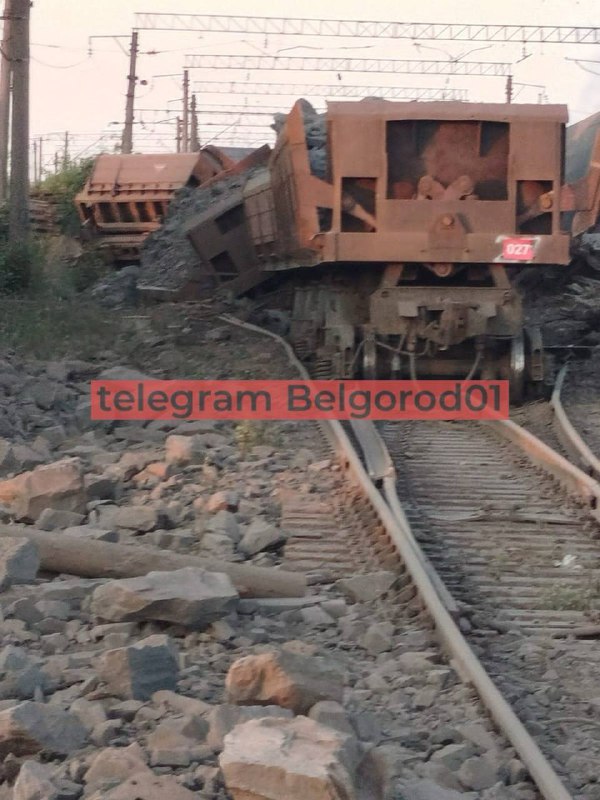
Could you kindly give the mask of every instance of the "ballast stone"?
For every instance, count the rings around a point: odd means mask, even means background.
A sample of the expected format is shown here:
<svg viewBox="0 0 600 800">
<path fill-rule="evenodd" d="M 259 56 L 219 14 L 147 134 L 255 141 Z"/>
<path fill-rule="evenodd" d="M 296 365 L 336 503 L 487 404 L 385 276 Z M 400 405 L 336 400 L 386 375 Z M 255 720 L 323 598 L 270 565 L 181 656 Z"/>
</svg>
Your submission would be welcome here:
<svg viewBox="0 0 600 800">
<path fill-rule="evenodd" d="M 259 719 L 269 717 L 292 718 L 293 714 L 289 709 L 285 709 L 278 706 L 239 706 L 231 704 L 221 704 L 210 711 L 207 718 L 209 729 L 206 739 L 207 744 L 218 751 L 223 748 L 224 737 L 239 724 L 255 719 Z"/>
<path fill-rule="evenodd" d="M 131 646 L 110 650 L 102 654 L 99 660 L 98 675 L 107 685 L 110 691 L 116 696 L 124 699 L 149 700 L 154 692 L 164 689 L 176 691 L 178 676 L 178 652 L 169 636 L 157 634 L 145 638 Z"/>
<path fill-rule="evenodd" d="M 395 573 L 388 571 L 378 571 L 378 572 L 356 575 L 338 580 L 335 586 L 343 593 L 355 602 L 368 602 L 377 599 L 391 589 L 397 578 Z"/>
<path fill-rule="evenodd" d="M 129 777 L 141 773 L 152 774 L 146 762 L 144 752 L 138 743 L 134 743 L 124 748 L 107 748 L 100 751 L 94 758 L 83 777 L 88 787 L 94 788 L 120 781 L 125 781 Z"/>
<path fill-rule="evenodd" d="M 15 515 L 18 519 L 35 522 L 45 509 L 49 508 L 74 512 L 78 514 L 85 514 L 87 497 L 84 484 L 82 463 L 78 458 L 66 458 L 59 461 L 37 467 L 32 471 L 23 473 L 8 481 L 0 482 L 0 499 L 10 504 Z"/>
<path fill-rule="evenodd" d="M 235 800 L 272 800 L 285 797 L 285 800 L 358 800 L 354 777 L 361 756 L 355 739 L 301 716 L 291 719 L 269 718 L 250 721 L 237 726 L 224 739 L 224 750 L 219 759 L 226 787 Z"/>
<path fill-rule="evenodd" d="M 57 707 L 31 701 L 25 701 L 0 713 L 0 759 L 4 758 L 10 753 L 16 756 L 32 755 L 42 750 L 58 755 L 66 755 L 86 745 L 87 733 L 84 727 L 76 716 Z"/>
<path fill-rule="evenodd" d="M 31 541 L 25 538 L 1 538 L 0 543 L 0 592 L 14 584 L 30 583 L 35 580 L 40 566 L 40 560 L 37 548 Z"/>
<path fill-rule="evenodd" d="M 333 700 L 341 702 L 343 698 L 344 675 L 335 663 L 323 657 L 310 657 L 283 651 L 248 656 L 234 661 L 225 679 L 228 702 L 243 705 L 277 705 L 300 714 L 307 712 L 313 705 L 321 700 Z"/>
<path fill-rule="evenodd" d="M 238 545 L 238 549 L 247 555 L 251 556 L 268 549 L 279 545 L 285 542 L 286 536 L 280 529 L 269 523 L 264 519 L 254 519 L 247 529 Z"/>
<path fill-rule="evenodd" d="M 198 800 L 198 794 L 190 791 L 180 784 L 175 778 L 168 776 L 157 777 L 154 773 L 144 773 L 134 775 L 117 787 L 108 792 L 101 790 L 90 796 L 88 800 L 138 800 Z"/>
<path fill-rule="evenodd" d="M 142 577 L 110 581 L 99 587 L 92 593 L 91 612 L 98 617 L 112 621 L 155 620 L 174 623 L 200 629 L 231 612 L 237 603 L 239 596 L 229 577 L 223 573 L 215 573 L 193 567 L 189 567 L 169 572 L 152 572 Z"/>
<path fill-rule="evenodd" d="M 61 800 L 61 793 L 58 787 L 53 781 L 54 773 L 54 769 L 50 766 L 31 760 L 23 762 L 13 789 L 13 800 Z"/>
</svg>

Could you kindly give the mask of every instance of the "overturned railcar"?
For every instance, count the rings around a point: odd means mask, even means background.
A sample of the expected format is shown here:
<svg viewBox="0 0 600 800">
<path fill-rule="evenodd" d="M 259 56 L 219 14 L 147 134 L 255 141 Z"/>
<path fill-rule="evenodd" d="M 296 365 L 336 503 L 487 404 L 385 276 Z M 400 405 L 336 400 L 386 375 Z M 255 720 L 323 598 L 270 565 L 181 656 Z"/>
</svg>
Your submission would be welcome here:
<svg viewBox="0 0 600 800">
<path fill-rule="evenodd" d="M 297 102 L 278 138 L 268 169 L 248 182 L 239 206 L 210 212 L 193 230 L 198 251 L 221 282 L 242 289 L 278 272 L 293 270 L 294 299 L 291 314 L 291 335 L 297 350 L 319 362 L 319 374 L 335 377 L 406 377 L 509 378 L 516 398 L 526 381 L 543 382 L 542 344 L 537 330 L 524 331 L 520 299 L 507 274 L 514 265 L 568 264 L 570 235 L 561 229 L 561 201 L 567 110 L 565 106 L 367 101 L 329 103 L 326 118 L 325 168 L 316 169 L 306 138 L 305 105 Z M 235 238 L 249 244 L 251 256 L 243 261 L 230 245 Z M 211 227 L 211 252 L 202 252 L 203 226 Z M 223 230 L 220 246 L 214 231 Z"/>
</svg>

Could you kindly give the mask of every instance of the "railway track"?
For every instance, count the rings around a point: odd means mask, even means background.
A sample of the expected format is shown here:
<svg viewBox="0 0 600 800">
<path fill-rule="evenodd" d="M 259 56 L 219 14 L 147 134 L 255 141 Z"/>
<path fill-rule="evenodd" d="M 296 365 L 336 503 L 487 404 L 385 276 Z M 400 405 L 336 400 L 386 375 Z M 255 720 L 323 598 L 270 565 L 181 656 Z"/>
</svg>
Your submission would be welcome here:
<svg viewBox="0 0 600 800">
<path fill-rule="evenodd" d="M 290 560 L 326 582 L 356 568 L 357 556 L 372 566 L 377 559 L 399 571 L 401 592 L 386 601 L 407 603 L 413 614 L 425 615 L 442 648 L 467 686 L 474 688 L 498 731 L 511 743 L 544 800 L 598 799 L 597 766 L 600 754 L 600 726 L 596 718 L 600 697 L 595 697 L 600 660 L 596 637 L 600 636 L 600 484 L 513 422 L 481 424 L 440 422 L 384 423 L 378 431 L 370 422 L 354 424 L 351 431 L 334 421 L 322 428 L 354 492 L 362 521 L 351 542 L 340 535 L 344 524 L 327 509 L 284 503 L 284 523 L 292 532 Z M 353 503 L 345 496 L 346 513 Z"/>
</svg>

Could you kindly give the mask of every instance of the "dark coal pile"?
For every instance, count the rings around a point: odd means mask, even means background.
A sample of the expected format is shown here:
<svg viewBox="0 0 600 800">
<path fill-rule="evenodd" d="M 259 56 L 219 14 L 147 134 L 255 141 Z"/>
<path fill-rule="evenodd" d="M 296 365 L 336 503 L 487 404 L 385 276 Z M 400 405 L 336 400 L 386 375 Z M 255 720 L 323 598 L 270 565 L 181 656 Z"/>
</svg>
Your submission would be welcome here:
<svg viewBox="0 0 600 800">
<path fill-rule="evenodd" d="M 317 113 L 311 105 L 307 103 L 303 110 L 305 126 L 306 141 L 307 145 L 311 171 L 315 176 L 323 179 L 327 179 L 328 169 L 327 136 L 326 115 Z"/>
<path fill-rule="evenodd" d="M 145 240 L 141 253 L 141 273 L 138 284 L 141 289 L 158 287 L 175 290 L 183 287 L 198 269 L 200 261 L 185 232 L 185 225 L 197 214 L 204 211 L 234 189 L 242 188 L 252 173 L 250 171 L 221 180 L 207 187 L 186 187 L 177 192 L 171 204 L 163 226 Z"/>
<path fill-rule="evenodd" d="M 137 286 L 140 270 L 137 265 L 128 265 L 116 272 L 104 277 L 89 290 L 90 297 L 100 305 L 106 308 L 121 308 L 136 305 L 138 297 Z"/>
<path fill-rule="evenodd" d="M 527 324 L 541 326 L 544 342 L 548 346 L 595 346 L 600 344 L 600 236 L 596 234 L 582 236 L 576 247 L 573 260 L 569 266 L 553 266 L 532 268 L 522 273 L 517 282 L 524 297 Z"/>
</svg>

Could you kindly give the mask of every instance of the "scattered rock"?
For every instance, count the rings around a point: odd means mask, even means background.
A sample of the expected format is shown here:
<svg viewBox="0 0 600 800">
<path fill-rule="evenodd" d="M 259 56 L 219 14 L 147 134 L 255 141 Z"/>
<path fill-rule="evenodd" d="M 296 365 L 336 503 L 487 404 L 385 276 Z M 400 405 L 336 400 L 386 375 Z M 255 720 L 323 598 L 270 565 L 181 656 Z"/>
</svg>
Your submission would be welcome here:
<svg viewBox="0 0 600 800">
<path fill-rule="evenodd" d="M 224 491 L 218 491 L 209 498 L 206 504 L 206 510 L 210 513 L 215 513 L 219 511 L 227 510 L 233 512 L 237 511 L 239 503 L 239 497 L 236 492 Z"/>
<path fill-rule="evenodd" d="M 36 526 L 41 529 L 46 531 L 63 530 L 72 526 L 79 526 L 85 518 L 83 514 L 79 514 L 75 512 L 64 510 L 60 510 L 52 508 L 46 508 L 42 512 L 37 521 Z"/>
<path fill-rule="evenodd" d="M 206 739 L 207 744 L 216 750 L 222 750 L 224 737 L 239 724 L 250 720 L 271 717 L 292 718 L 293 714 L 290 710 L 275 706 L 240 706 L 229 704 L 221 704 L 212 710 L 208 715 L 209 730 Z"/>
<path fill-rule="evenodd" d="M 53 754 L 66 755 L 84 746 L 87 738 L 86 730 L 77 717 L 59 708 L 32 701 L 27 701 L 0 712 L 0 759 L 11 753 L 16 756 L 31 755 L 43 750 Z"/>
<path fill-rule="evenodd" d="M 281 797 L 287 800 L 323 800 L 329 798 L 356 800 L 357 794 L 354 781 L 355 771 L 360 759 L 357 743 L 353 738 L 301 716 L 290 720 L 270 718 L 250 721 L 237 726 L 224 739 L 224 750 L 219 759 L 226 786 L 235 800 L 270 800 Z"/>
<path fill-rule="evenodd" d="M 257 704 L 276 705 L 290 709 L 297 713 L 305 713 L 316 703 L 321 700 L 332 700 L 341 701 L 343 697 L 344 676 L 336 664 L 322 657 L 307 657 L 283 651 L 248 656 L 235 661 L 230 668 L 226 680 L 226 689 L 229 702 L 245 705 Z"/>
<path fill-rule="evenodd" d="M 208 731 L 208 724 L 206 720 L 196 716 L 187 716 L 181 718 L 167 720 L 161 723 L 157 727 L 147 738 L 147 744 L 150 754 L 150 763 L 154 766 L 186 767 L 193 761 L 201 760 L 204 751 L 201 745 L 205 738 Z"/>
<path fill-rule="evenodd" d="M 153 530 L 162 525 L 163 517 L 157 509 L 151 506 L 137 505 L 119 507 L 115 513 L 114 520 L 114 525 L 119 528 L 129 529 L 134 531 L 145 532 Z"/>
<path fill-rule="evenodd" d="M 110 650 L 102 654 L 99 660 L 98 675 L 107 685 L 110 691 L 117 697 L 141 700 L 149 700 L 154 692 L 163 689 L 176 690 L 178 675 L 178 655 L 174 644 L 169 636 L 156 634 L 143 639 L 131 646 Z"/>
<path fill-rule="evenodd" d="M 204 628 L 211 622 L 225 616 L 234 608 L 239 596 L 228 576 L 222 573 L 213 573 L 197 568 L 190 567 L 170 572 L 153 572 L 143 577 L 111 581 L 97 588 L 92 597 L 91 610 L 96 616 L 113 621 L 144 620 L 150 619 L 176 623 L 195 628 Z"/>
<path fill-rule="evenodd" d="M 50 766 L 31 760 L 27 760 L 22 765 L 13 789 L 13 800 L 62 800 L 61 793 L 53 780 L 54 774 L 54 769 Z"/>
<path fill-rule="evenodd" d="M 144 752 L 138 743 L 134 743 L 124 748 L 107 748 L 100 751 L 93 759 L 88 770 L 84 773 L 84 779 L 88 787 L 94 788 L 117 781 L 124 781 L 130 776 L 142 773 L 152 774 L 146 762 Z"/>
<path fill-rule="evenodd" d="M 88 800 L 166 800 L 197 800 L 198 795 L 185 788 L 175 778 L 167 776 L 158 777 L 152 773 L 148 774 L 144 772 L 131 777 L 119 786 L 108 792 L 103 790 L 90 796 Z"/>
<path fill-rule="evenodd" d="M 206 455 L 206 449 L 197 436 L 187 436 L 174 434 L 167 437 L 165 441 L 165 460 L 167 464 L 182 466 L 193 464 L 202 464 Z"/>
<path fill-rule="evenodd" d="M 395 582 L 397 577 L 394 573 L 387 571 L 380 571 L 378 572 L 355 575 L 351 577 L 338 580 L 335 585 L 343 593 L 355 602 L 368 602 L 376 599 L 390 590 Z"/>
<path fill-rule="evenodd" d="M 247 529 L 238 545 L 239 550 L 248 555 L 254 555 L 262 551 L 279 545 L 286 541 L 286 535 L 280 530 L 269 523 L 265 519 L 259 518 L 254 520 Z"/>
<path fill-rule="evenodd" d="M 36 547 L 30 540 L 23 538 L 2 537 L 0 541 L 0 592 L 11 586 L 15 584 L 34 582 L 40 566 L 40 558 Z"/>
<path fill-rule="evenodd" d="M 80 460 L 76 458 L 67 458 L 54 463 L 40 466 L 29 472 L 23 473 L 13 480 L 0 483 L 0 500 L 4 491 L 8 491 L 9 499 L 17 518 L 31 522 L 35 522 L 46 508 L 70 511 L 80 514 L 84 513 L 87 499 L 83 479 L 83 468 Z"/>
<path fill-rule="evenodd" d="M 390 622 L 384 621 L 370 625 L 363 638 L 362 643 L 365 648 L 370 654 L 375 655 L 391 650 L 393 645 L 394 625 Z"/>
</svg>

